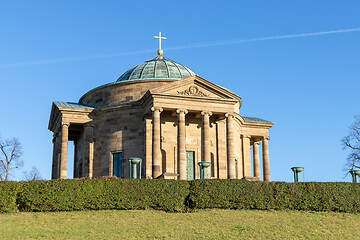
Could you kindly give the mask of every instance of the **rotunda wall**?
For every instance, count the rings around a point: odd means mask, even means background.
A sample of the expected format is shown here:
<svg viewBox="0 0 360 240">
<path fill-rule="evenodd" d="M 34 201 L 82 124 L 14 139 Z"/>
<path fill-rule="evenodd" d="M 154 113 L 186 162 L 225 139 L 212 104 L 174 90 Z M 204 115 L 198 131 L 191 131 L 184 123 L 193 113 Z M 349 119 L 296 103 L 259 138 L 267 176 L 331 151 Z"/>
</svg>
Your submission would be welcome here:
<svg viewBox="0 0 360 240">
<path fill-rule="evenodd" d="M 143 174 L 145 177 L 144 136 L 145 132 L 144 125 L 144 118 L 143 120 L 144 112 L 140 107 L 135 106 L 130 108 L 128 107 L 123 109 L 121 108 L 115 111 L 105 112 L 94 117 L 94 122 L 95 126 L 94 131 L 95 142 L 94 149 L 95 147 L 94 164 L 94 176 L 105 176 L 112 175 L 113 168 L 113 154 L 115 153 L 122 152 L 123 160 L 122 176 L 128 178 L 129 167 L 127 159 L 130 157 L 139 157 L 143 159 Z"/>
<path fill-rule="evenodd" d="M 81 103 L 88 104 L 93 106 L 102 107 L 107 106 L 111 104 L 123 102 L 134 101 L 138 100 L 150 89 L 155 88 L 174 81 L 175 80 L 150 80 L 146 81 L 142 80 L 143 81 L 123 82 L 107 85 L 91 90 L 80 98 L 79 102 Z"/>
</svg>

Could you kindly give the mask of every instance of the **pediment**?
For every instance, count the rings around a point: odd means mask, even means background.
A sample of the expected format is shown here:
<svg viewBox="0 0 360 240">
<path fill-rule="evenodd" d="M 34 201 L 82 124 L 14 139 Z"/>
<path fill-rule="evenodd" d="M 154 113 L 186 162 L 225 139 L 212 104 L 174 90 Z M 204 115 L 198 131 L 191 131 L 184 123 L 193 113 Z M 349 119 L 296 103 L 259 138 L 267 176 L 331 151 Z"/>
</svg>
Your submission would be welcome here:
<svg viewBox="0 0 360 240">
<path fill-rule="evenodd" d="M 241 101 L 241 98 L 232 92 L 228 90 L 210 82 L 198 76 L 194 76 L 188 78 L 173 82 L 156 88 L 150 89 L 150 93 L 160 93 L 170 95 L 187 96 L 191 96 L 207 98 L 237 99 Z"/>
</svg>

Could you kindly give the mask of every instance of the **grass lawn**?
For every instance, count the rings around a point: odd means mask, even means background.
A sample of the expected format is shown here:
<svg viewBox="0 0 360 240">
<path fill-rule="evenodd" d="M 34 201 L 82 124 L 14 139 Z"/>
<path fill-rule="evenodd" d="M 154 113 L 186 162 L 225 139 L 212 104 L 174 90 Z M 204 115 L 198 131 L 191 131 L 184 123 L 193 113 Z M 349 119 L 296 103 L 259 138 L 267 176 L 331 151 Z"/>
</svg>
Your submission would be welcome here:
<svg viewBox="0 0 360 240">
<path fill-rule="evenodd" d="M 203 210 L 190 213 L 168 213 L 156 211 L 108 211 L 61 212 L 49 213 L 30 213 L 0 214 L 0 239 L 105 239 L 360 239 L 360 214 L 304 212 L 287 211 L 229 210 Z"/>
</svg>

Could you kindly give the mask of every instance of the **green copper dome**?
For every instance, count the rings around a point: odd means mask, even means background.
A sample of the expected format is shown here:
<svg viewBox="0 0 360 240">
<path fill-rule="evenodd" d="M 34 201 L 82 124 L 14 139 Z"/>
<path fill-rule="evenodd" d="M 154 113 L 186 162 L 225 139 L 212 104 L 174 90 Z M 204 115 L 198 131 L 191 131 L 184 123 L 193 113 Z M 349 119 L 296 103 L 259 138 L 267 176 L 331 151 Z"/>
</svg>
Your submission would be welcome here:
<svg viewBox="0 0 360 240">
<path fill-rule="evenodd" d="M 175 62 L 167 58 L 160 56 L 154 58 L 132 68 L 127 71 L 122 75 L 118 78 L 116 82 L 138 81 L 141 80 L 180 80 L 188 77 L 197 75 L 195 72 L 183 65 Z"/>
</svg>

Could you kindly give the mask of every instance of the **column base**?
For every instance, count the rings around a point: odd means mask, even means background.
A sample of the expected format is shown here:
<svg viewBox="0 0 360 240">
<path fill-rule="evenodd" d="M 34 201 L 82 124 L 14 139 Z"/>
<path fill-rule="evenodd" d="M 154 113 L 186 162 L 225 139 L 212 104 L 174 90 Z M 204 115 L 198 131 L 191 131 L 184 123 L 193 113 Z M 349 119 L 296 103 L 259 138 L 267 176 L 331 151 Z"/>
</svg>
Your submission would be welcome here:
<svg viewBox="0 0 360 240">
<path fill-rule="evenodd" d="M 259 181 L 261 180 L 257 177 L 243 177 L 242 179 L 250 181 Z"/>
<path fill-rule="evenodd" d="M 171 172 L 166 172 L 162 174 L 155 179 L 166 179 L 177 180 L 179 175 L 179 174 Z"/>
</svg>

